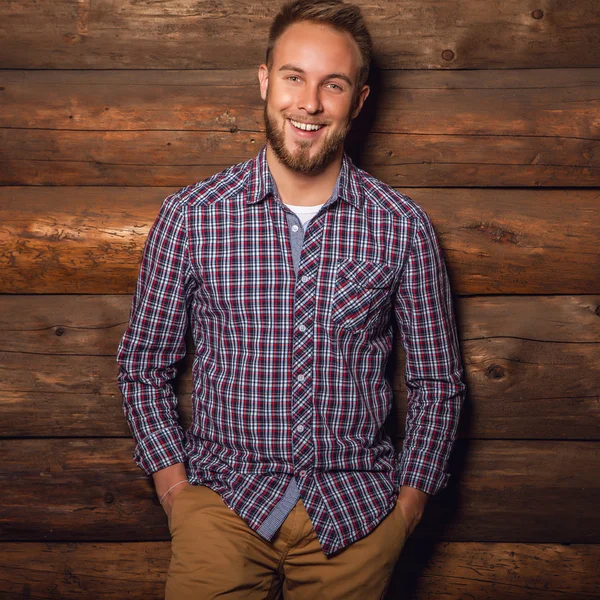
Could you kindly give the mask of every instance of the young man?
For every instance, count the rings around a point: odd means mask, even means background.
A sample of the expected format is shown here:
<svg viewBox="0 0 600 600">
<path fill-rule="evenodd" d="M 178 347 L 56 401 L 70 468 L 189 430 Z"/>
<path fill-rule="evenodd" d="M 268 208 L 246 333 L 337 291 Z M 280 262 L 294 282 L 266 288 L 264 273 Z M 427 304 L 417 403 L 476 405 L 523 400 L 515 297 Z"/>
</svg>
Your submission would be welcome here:
<svg viewBox="0 0 600 600">
<path fill-rule="evenodd" d="M 344 138 L 367 97 L 371 41 L 357 7 L 340 2 L 308 0 L 285 5 L 271 27 L 266 63 L 259 68 L 260 91 L 265 103 L 266 147 L 254 158 L 167 197 L 146 243 L 129 326 L 119 348 L 120 381 L 126 415 L 137 444 L 133 459 L 153 479 L 172 534 L 172 559 L 167 578 L 168 600 L 277 598 L 364 599 L 382 597 L 404 543 L 421 518 L 428 497 L 447 486 L 447 466 L 465 390 L 446 270 L 429 219 L 413 201 L 354 166 L 343 150 Z M 406 353 L 406 377 L 409 403 L 404 446 L 398 455 L 382 427 L 391 407 L 392 391 L 384 373 L 391 347 L 394 318 Z M 196 346 L 193 374 L 193 423 L 184 434 L 179 423 L 170 381 L 185 350 L 184 336 L 189 322 Z"/>
</svg>

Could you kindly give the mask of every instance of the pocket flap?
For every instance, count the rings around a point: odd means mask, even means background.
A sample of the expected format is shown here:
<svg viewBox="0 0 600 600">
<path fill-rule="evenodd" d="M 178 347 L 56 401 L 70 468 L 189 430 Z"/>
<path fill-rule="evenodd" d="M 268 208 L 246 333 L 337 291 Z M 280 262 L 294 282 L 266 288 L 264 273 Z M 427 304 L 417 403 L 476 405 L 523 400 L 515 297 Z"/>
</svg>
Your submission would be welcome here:
<svg viewBox="0 0 600 600">
<path fill-rule="evenodd" d="M 362 261 L 348 259 L 338 261 L 336 279 L 342 281 L 347 281 L 360 287 L 369 288 L 386 288 L 390 287 L 394 274 L 393 269 L 386 264 Z"/>
</svg>

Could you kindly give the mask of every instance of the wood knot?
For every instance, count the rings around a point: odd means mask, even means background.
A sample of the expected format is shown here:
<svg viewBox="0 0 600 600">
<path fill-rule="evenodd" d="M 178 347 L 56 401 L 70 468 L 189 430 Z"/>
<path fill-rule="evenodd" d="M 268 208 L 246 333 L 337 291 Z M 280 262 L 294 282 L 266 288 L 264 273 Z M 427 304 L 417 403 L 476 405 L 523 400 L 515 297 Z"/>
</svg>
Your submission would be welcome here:
<svg viewBox="0 0 600 600">
<path fill-rule="evenodd" d="M 503 367 L 493 364 L 495 365 L 491 365 L 486 369 L 485 374 L 488 378 L 493 379 L 502 379 L 505 375 L 505 370 Z"/>
<path fill-rule="evenodd" d="M 467 228 L 481 233 L 494 242 L 502 244 L 513 244 L 518 245 L 519 241 L 517 233 L 491 223 L 480 222 L 467 226 Z"/>
<path fill-rule="evenodd" d="M 62 327 L 58 327 L 55 331 L 55 335 L 60 337 L 61 336 L 65 333 L 65 331 Z"/>
<path fill-rule="evenodd" d="M 454 57 L 454 53 L 452 50 L 448 49 L 447 49 L 442 52 L 442 58 L 446 61 L 451 61 Z"/>
<path fill-rule="evenodd" d="M 542 10 L 538 9 L 537 9 L 532 12 L 532 17 L 535 19 L 539 19 L 543 18 L 544 14 Z"/>
<path fill-rule="evenodd" d="M 105 494 L 104 499 L 104 500 L 106 504 L 110 504 L 114 502 L 114 495 L 111 493 L 109 492 Z"/>
</svg>

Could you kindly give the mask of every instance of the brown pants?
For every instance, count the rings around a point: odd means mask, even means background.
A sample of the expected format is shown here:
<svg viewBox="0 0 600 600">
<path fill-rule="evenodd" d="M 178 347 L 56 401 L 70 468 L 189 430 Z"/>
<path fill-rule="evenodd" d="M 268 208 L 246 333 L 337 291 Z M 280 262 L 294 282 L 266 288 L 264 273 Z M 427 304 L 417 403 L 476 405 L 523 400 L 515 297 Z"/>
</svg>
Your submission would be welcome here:
<svg viewBox="0 0 600 600">
<path fill-rule="evenodd" d="M 386 591 L 395 565 L 405 543 L 406 525 L 398 504 L 372 533 L 329 558 L 323 553 L 303 503 L 300 499 L 270 543 L 255 532 L 223 502 L 220 496 L 205 486 L 186 487 L 176 498 L 171 513 L 172 556 L 166 582 L 166 600 L 210 600 L 215 598 L 233 600 L 269 600 L 283 597 L 290 600 L 372 600 L 382 598 Z"/>
</svg>

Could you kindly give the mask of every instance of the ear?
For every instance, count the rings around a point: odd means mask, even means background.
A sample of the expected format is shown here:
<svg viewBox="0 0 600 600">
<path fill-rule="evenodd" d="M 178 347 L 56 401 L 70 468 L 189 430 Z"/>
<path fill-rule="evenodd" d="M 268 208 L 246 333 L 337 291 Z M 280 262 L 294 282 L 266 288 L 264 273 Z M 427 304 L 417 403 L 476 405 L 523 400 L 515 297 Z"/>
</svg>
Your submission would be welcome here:
<svg viewBox="0 0 600 600">
<path fill-rule="evenodd" d="M 360 112 L 370 92 L 370 88 L 368 85 L 364 85 L 361 90 L 358 96 L 354 110 L 352 115 L 352 119 L 356 118 Z"/>
<path fill-rule="evenodd" d="M 268 68 L 266 64 L 261 64 L 258 71 L 258 76 L 260 87 L 260 91 L 262 99 L 266 101 L 267 95 L 269 76 L 269 72 Z"/>
</svg>

